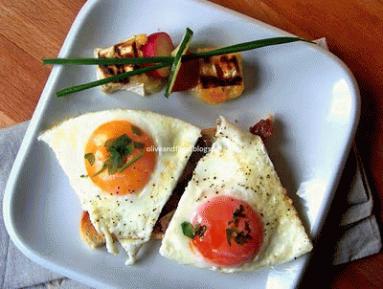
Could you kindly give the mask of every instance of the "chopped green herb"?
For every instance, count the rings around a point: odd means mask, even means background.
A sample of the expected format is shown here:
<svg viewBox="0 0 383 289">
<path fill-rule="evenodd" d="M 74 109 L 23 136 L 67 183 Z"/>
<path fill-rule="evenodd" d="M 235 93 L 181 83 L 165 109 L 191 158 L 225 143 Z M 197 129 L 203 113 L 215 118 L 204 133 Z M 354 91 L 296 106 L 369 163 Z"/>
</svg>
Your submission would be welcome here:
<svg viewBox="0 0 383 289">
<path fill-rule="evenodd" d="M 94 177 L 100 174 L 105 170 L 107 169 L 107 165 L 104 163 L 101 169 L 93 175 L 91 176 Z"/>
<path fill-rule="evenodd" d="M 133 141 L 125 134 L 122 135 L 114 139 L 110 139 L 105 142 L 104 146 L 108 149 L 112 148 L 113 147 L 117 149 L 124 149 L 127 145 L 131 143 Z"/>
<path fill-rule="evenodd" d="M 194 229 L 192 224 L 188 222 L 184 222 L 181 224 L 182 230 L 184 235 L 192 239 L 194 238 Z"/>
<path fill-rule="evenodd" d="M 239 218 L 244 218 L 247 216 L 244 213 L 244 209 L 243 205 L 240 205 L 239 208 L 236 209 L 233 214 L 233 218 L 232 223 L 233 221 L 235 225 L 238 226 L 239 222 Z"/>
<path fill-rule="evenodd" d="M 95 162 L 95 155 L 92 153 L 86 153 L 84 156 L 84 158 L 88 161 L 91 166 L 93 166 L 93 165 Z"/>
<path fill-rule="evenodd" d="M 122 166 L 124 162 L 123 157 L 124 159 L 124 154 L 119 153 L 116 149 L 113 148 L 109 150 L 110 155 L 108 159 L 107 159 L 105 163 L 107 167 L 109 175 L 111 175 L 117 172 L 118 168 Z"/>
<path fill-rule="evenodd" d="M 107 150 L 109 154 L 107 159 L 104 163 L 101 169 L 92 176 L 93 177 L 98 175 L 107 170 L 109 175 L 111 175 L 124 170 L 135 162 L 143 156 L 143 152 L 140 154 L 132 158 L 131 160 L 127 161 L 128 158 L 134 150 L 135 146 L 131 138 L 124 134 L 116 138 L 107 140 L 104 145 Z"/>
<path fill-rule="evenodd" d="M 226 228 L 226 235 L 227 241 L 230 247 L 231 245 L 231 241 L 233 234 L 234 233 L 235 233 L 234 229 L 230 228 Z"/>
<path fill-rule="evenodd" d="M 234 239 L 237 244 L 242 245 L 246 243 L 250 240 L 252 239 L 249 233 L 249 232 L 242 231 L 238 233 L 237 233 L 235 237 L 235 239 Z"/>
<path fill-rule="evenodd" d="M 134 134 L 139 136 L 143 134 L 142 133 L 141 129 L 136 126 L 132 125 L 132 131 Z"/>
<path fill-rule="evenodd" d="M 227 241 L 230 247 L 232 244 L 232 238 L 238 245 L 242 245 L 246 243 L 253 238 L 251 237 L 250 232 L 250 231 L 245 229 L 244 231 L 238 231 L 238 229 L 234 227 L 230 227 L 226 229 L 226 235 Z"/>
<path fill-rule="evenodd" d="M 241 217 L 246 217 L 246 215 L 244 213 L 244 208 L 242 204 L 239 206 L 240 207 L 236 209 L 233 214 L 233 219 Z"/>
<path fill-rule="evenodd" d="M 207 226 L 206 225 L 202 225 L 202 226 L 199 224 L 197 224 L 195 228 L 195 236 L 199 236 L 201 238 L 203 237 L 207 229 Z"/>
<path fill-rule="evenodd" d="M 192 239 L 193 239 L 197 236 L 201 238 L 203 237 L 207 229 L 207 226 L 198 224 L 194 226 L 190 223 L 185 221 L 181 225 L 182 230 L 184 235 Z"/>
<path fill-rule="evenodd" d="M 105 144 L 106 149 L 109 153 L 109 157 L 106 161 L 104 165 L 105 165 L 108 171 L 109 175 L 115 174 L 117 172 L 125 165 L 126 158 L 132 153 L 134 147 L 133 146 L 132 141 L 125 133 L 117 138 L 108 140 Z"/>
<path fill-rule="evenodd" d="M 245 226 L 244 230 L 240 230 L 239 228 L 239 224 L 241 217 L 243 221 L 243 219 L 246 218 L 246 214 L 244 213 L 245 209 L 241 204 L 233 213 L 233 219 L 228 222 L 228 226 L 226 229 L 226 235 L 227 241 L 230 247 L 232 245 L 232 241 L 234 238 L 234 240 L 238 245 L 242 245 L 246 243 L 253 238 L 251 236 L 250 233 L 251 231 L 249 223 L 245 220 Z"/>
<path fill-rule="evenodd" d="M 88 177 L 88 175 L 80 175 L 80 178 L 84 178 Z"/>
<path fill-rule="evenodd" d="M 134 163 L 141 158 L 144 154 L 143 150 L 140 154 L 133 158 L 129 161 L 124 164 L 118 171 L 118 172 L 122 172 L 123 171 Z"/>
</svg>

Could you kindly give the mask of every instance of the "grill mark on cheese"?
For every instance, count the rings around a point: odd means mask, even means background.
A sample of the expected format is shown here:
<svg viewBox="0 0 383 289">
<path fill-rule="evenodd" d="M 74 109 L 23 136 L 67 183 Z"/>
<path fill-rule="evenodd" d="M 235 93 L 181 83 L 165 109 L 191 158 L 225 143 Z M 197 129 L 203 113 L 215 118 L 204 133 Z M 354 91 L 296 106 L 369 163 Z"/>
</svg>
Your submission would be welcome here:
<svg viewBox="0 0 383 289">
<path fill-rule="evenodd" d="M 222 79 L 224 78 L 224 74 L 220 66 L 218 65 L 220 64 L 214 64 L 217 74 L 217 78 Z"/>
<path fill-rule="evenodd" d="M 239 73 L 240 69 L 239 64 L 237 59 L 236 56 L 231 56 L 230 58 L 226 55 L 222 55 L 220 59 L 221 62 L 227 63 L 227 64 L 229 67 L 229 69 L 233 69 L 232 68 L 231 64 L 235 66 L 236 71 L 238 71 Z"/>
<path fill-rule="evenodd" d="M 219 57 L 209 57 L 203 58 L 203 65 L 208 65 L 214 67 L 215 74 L 211 74 L 204 72 L 201 68 L 200 78 L 200 82 L 203 88 L 208 88 L 241 85 L 243 80 L 237 57 L 234 55 L 223 55 Z M 234 75 L 229 77 L 227 74 Z"/>
<path fill-rule="evenodd" d="M 232 78 L 228 78 L 220 79 L 218 77 L 212 76 L 201 76 L 200 79 L 201 83 L 203 88 L 207 88 L 218 87 L 223 86 L 221 87 L 229 86 L 240 85 L 242 81 L 242 77 L 240 76 L 236 76 Z"/>
<path fill-rule="evenodd" d="M 137 46 L 136 42 L 134 42 L 132 43 L 133 53 L 133 57 L 139 57 Z M 134 70 L 135 69 L 139 67 L 136 63 L 134 66 Z"/>
<path fill-rule="evenodd" d="M 136 42 L 134 42 L 132 43 L 133 53 L 134 57 L 138 57 L 138 52 Z"/>
<path fill-rule="evenodd" d="M 136 41 L 131 42 L 133 43 L 120 43 L 113 46 L 113 57 L 120 58 L 126 58 L 139 57 L 138 47 Z M 139 68 L 139 65 L 121 64 L 116 64 L 114 65 L 101 65 L 99 66 L 106 78 L 115 75 L 134 70 Z M 114 81 L 114 83 L 122 83 L 126 84 L 129 83 L 129 77 L 118 81 Z M 101 50 L 98 54 L 98 58 L 107 58 L 106 53 L 102 53 Z M 132 52 L 127 52 L 123 50 L 129 50 Z"/>
</svg>

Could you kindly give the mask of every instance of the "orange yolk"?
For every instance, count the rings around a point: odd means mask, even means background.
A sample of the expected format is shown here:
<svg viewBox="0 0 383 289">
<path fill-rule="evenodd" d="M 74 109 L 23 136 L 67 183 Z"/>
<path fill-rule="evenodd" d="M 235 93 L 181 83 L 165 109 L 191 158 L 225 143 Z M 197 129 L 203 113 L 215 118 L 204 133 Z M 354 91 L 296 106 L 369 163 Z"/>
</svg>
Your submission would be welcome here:
<svg viewBox="0 0 383 289">
<path fill-rule="evenodd" d="M 96 157 L 93 166 L 89 161 L 85 160 L 86 169 L 88 175 L 97 186 L 107 193 L 112 194 L 123 195 L 136 192 L 142 189 L 148 181 L 155 167 L 157 155 L 153 149 L 148 149 L 148 147 L 154 148 L 153 139 L 141 129 L 133 125 L 127 121 L 114 121 L 103 124 L 93 132 L 86 145 L 85 154 L 91 153 Z M 141 144 L 139 148 L 134 148 L 130 154 L 123 160 L 127 163 L 136 157 L 140 157 L 124 170 L 111 174 L 106 170 L 99 174 L 97 174 L 110 156 L 105 143 L 109 140 L 115 139 L 125 134 L 134 142 Z"/>
<path fill-rule="evenodd" d="M 215 265 L 225 267 L 234 267 L 250 261 L 256 256 L 259 251 L 264 239 L 263 226 L 261 218 L 247 202 L 227 196 L 218 196 L 213 198 L 201 205 L 192 221 L 193 225 L 206 226 L 206 230 L 202 236 L 195 236 L 191 242 L 194 246 L 206 260 Z"/>
</svg>

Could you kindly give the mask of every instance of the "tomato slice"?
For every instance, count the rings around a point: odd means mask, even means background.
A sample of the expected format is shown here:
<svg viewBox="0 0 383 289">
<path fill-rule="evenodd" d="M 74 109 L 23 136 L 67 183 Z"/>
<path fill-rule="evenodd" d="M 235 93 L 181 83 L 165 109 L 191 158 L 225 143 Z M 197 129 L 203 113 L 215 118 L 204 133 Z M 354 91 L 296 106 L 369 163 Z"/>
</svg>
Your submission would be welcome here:
<svg viewBox="0 0 383 289">
<path fill-rule="evenodd" d="M 182 63 L 176 79 L 173 87 L 172 92 L 183 91 L 189 90 L 194 88 L 198 85 L 200 70 L 200 64 L 199 59 L 192 59 L 194 60 L 189 60 Z"/>
</svg>

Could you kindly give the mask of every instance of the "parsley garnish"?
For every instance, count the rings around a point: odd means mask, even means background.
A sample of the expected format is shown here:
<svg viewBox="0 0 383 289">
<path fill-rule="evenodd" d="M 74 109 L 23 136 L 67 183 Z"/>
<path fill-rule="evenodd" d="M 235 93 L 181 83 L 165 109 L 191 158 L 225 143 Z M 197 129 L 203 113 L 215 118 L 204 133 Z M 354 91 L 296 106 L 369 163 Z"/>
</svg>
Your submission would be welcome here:
<svg viewBox="0 0 383 289">
<path fill-rule="evenodd" d="M 242 245 L 246 243 L 253 238 L 251 237 L 250 232 L 250 227 L 248 222 L 246 222 L 245 225 L 245 230 L 240 232 L 235 236 L 235 240 L 237 244 Z"/>
<path fill-rule="evenodd" d="M 197 236 L 201 238 L 203 238 L 204 235 L 207 229 L 207 226 L 198 224 L 194 226 L 190 223 L 185 221 L 181 225 L 182 230 L 184 235 L 190 238 L 190 239 L 194 239 Z"/>
<path fill-rule="evenodd" d="M 245 210 L 242 204 L 233 213 L 233 218 L 232 220 L 228 222 L 228 226 L 226 229 L 226 235 L 227 241 L 230 246 L 232 245 L 232 241 L 234 238 L 234 240 L 238 245 L 242 245 L 246 243 L 250 240 L 252 239 L 252 238 L 250 234 L 251 231 L 249 223 L 246 220 L 244 230 L 240 230 L 239 227 L 239 222 L 241 218 L 246 218 L 246 216 L 244 212 Z"/>
<path fill-rule="evenodd" d="M 105 163 L 104 163 L 101 169 L 92 176 L 93 177 L 94 177 L 102 173 L 107 167 Z"/>
<path fill-rule="evenodd" d="M 95 161 L 95 155 L 92 153 L 86 153 L 84 156 L 84 158 L 88 161 L 91 166 L 93 166 L 93 165 Z"/>
<path fill-rule="evenodd" d="M 194 238 L 194 228 L 192 224 L 188 222 L 184 222 L 181 224 L 182 230 L 184 235 L 192 239 Z"/>
<path fill-rule="evenodd" d="M 233 221 L 236 226 L 238 226 L 239 222 L 240 217 L 241 218 L 245 218 L 247 216 L 244 213 L 244 208 L 242 204 L 239 206 L 240 207 L 236 209 L 233 214 Z"/>
<path fill-rule="evenodd" d="M 244 208 L 242 204 L 239 206 L 240 207 L 236 209 L 233 214 L 233 219 L 239 218 L 242 217 L 246 217 L 246 215 L 244 213 Z"/>
<path fill-rule="evenodd" d="M 93 177 L 98 175 L 104 171 L 108 169 L 109 176 L 118 172 L 121 172 L 131 165 L 143 156 L 144 152 L 145 151 L 141 151 L 140 154 L 127 161 L 128 158 L 136 147 L 135 143 L 125 134 L 124 134 L 114 139 L 110 139 L 106 141 L 104 145 L 109 153 L 109 157 L 104 163 L 101 169 L 93 175 Z M 143 143 L 141 148 L 144 147 Z"/>
<path fill-rule="evenodd" d="M 120 168 L 119 167 L 118 172 L 122 172 L 123 171 L 134 163 L 138 160 L 143 156 L 144 152 L 142 151 L 141 153 L 133 158 L 127 162 Z"/>
<path fill-rule="evenodd" d="M 230 228 L 227 228 L 226 231 L 226 236 L 228 244 L 231 246 L 231 241 L 232 237 L 235 232 L 234 229 Z"/>
<path fill-rule="evenodd" d="M 251 237 L 250 232 L 250 228 L 247 222 L 246 221 L 245 230 L 241 231 L 239 231 L 237 227 L 228 227 L 226 230 L 226 235 L 227 241 L 230 246 L 232 245 L 232 238 L 238 245 L 242 245 L 246 243 L 253 238 Z"/>
<path fill-rule="evenodd" d="M 195 228 L 195 236 L 197 236 L 201 238 L 203 238 L 204 235 L 207 229 L 207 226 L 206 225 L 202 225 L 202 226 L 199 224 L 197 224 Z"/>
<path fill-rule="evenodd" d="M 133 141 L 125 134 L 122 135 L 116 138 L 107 140 L 104 145 L 110 153 L 111 150 L 115 150 L 119 152 L 120 153 L 125 153 L 128 146 Z"/>
</svg>

